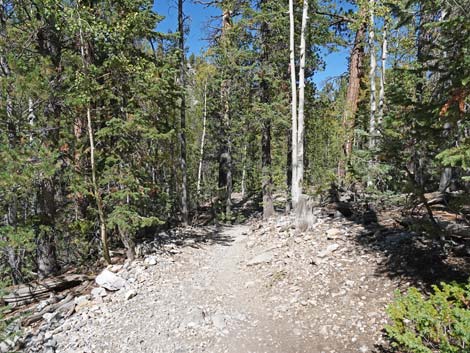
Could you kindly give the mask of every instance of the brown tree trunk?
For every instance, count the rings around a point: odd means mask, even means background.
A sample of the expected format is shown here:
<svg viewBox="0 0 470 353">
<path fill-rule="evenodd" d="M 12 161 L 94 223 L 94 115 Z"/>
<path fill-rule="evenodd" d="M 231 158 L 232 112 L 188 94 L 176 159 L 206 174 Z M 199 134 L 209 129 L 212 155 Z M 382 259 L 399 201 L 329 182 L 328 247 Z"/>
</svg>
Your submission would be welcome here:
<svg viewBox="0 0 470 353">
<path fill-rule="evenodd" d="M 266 118 L 263 122 L 262 133 L 262 181 L 263 207 L 263 218 L 266 219 L 270 218 L 274 213 L 272 194 L 273 185 L 272 172 L 271 144 L 271 120 Z"/>
<path fill-rule="evenodd" d="M 219 200 L 224 201 L 225 213 L 225 218 L 230 220 L 231 216 L 232 200 L 231 201 L 232 188 L 232 161 L 231 156 L 230 117 L 230 106 L 229 102 L 230 86 L 230 79 L 224 78 L 221 84 L 221 89 L 220 93 L 222 110 L 221 115 L 222 122 L 221 135 L 222 143 L 219 159 L 219 192 L 220 190 Z M 225 9 L 223 13 L 222 22 L 222 35 L 220 39 L 222 48 L 225 48 L 225 55 L 227 55 L 227 49 L 229 45 L 229 39 L 227 36 L 227 31 L 229 31 L 232 25 L 231 10 Z"/>
<path fill-rule="evenodd" d="M 343 116 L 343 124 L 344 136 L 343 151 L 344 155 L 340 160 L 338 166 L 338 176 L 341 180 L 346 176 L 346 166 L 351 156 L 354 136 L 355 116 L 357 111 L 360 89 L 360 84 L 363 73 L 362 72 L 362 66 L 364 55 L 364 43 L 367 25 L 365 21 L 363 21 L 356 33 L 353 47 L 351 51 L 349 63 L 349 81 L 346 96 L 346 104 Z"/>
<path fill-rule="evenodd" d="M 118 225 L 118 232 L 121 240 L 126 249 L 126 256 L 130 261 L 134 260 L 136 256 L 135 247 L 135 243 L 130 234 L 126 231 L 120 227 Z"/>
<path fill-rule="evenodd" d="M 41 227 L 38 231 L 36 238 L 36 249 L 38 270 L 38 274 L 40 278 L 50 277 L 58 272 L 58 266 L 56 254 L 54 229 L 56 212 L 55 192 L 55 188 L 52 180 L 43 180 L 39 187 L 37 199 L 38 200 L 37 209 Z"/>
</svg>

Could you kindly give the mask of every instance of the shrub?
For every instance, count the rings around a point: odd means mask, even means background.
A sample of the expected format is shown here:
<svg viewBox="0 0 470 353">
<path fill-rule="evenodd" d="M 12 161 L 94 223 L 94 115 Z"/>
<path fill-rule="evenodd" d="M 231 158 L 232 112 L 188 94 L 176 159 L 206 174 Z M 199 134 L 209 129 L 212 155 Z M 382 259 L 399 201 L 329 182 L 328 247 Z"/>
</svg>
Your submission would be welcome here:
<svg viewBox="0 0 470 353">
<path fill-rule="evenodd" d="M 428 297 L 423 296 L 417 288 L 410 288 L 405 296 L 398 293 L 394 302 L 388 307 L 387 311 L 393 323 L 385 328 L 387 335 L 393 347 L 403 352 L 424 353 L 442 352 L 440 353 L 470 352 L 470 284 L 462 285 L 454 283 L 448 284 L 442 283 L 441 287 L 433 286 L 433 293 Z"/>
</svg>

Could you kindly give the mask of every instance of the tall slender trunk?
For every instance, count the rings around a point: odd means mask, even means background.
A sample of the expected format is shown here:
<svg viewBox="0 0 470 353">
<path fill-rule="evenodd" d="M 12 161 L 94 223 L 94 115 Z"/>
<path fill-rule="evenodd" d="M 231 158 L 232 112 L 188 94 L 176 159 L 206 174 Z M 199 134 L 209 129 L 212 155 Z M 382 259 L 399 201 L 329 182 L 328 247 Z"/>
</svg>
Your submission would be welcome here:
<svg viewBox="0 0 470 353">
<path fill-rule="evenodd" d="M 300 57 L 299 80 L 298 124 L 297 139 L 297 172 L 296 174 L 297 180 L 295 181 L 297 190 L 297 198 L 294 202 L 294 208 L 303 190 L 304 164 L 304 140 L 305 136 L 304 125 L 304 116 L 305 94 L 305 73 L 306 51 L 306 30 L 308 18 L 308 0 L 303 0 L 303 6 L 302 19 L 300 43 Z"/>
<path fill-rule="evenodd" d="M 245 142 L 243 152 L 242 172 L 241 189 L 241 193 L 242 199 L 244 199 L 246 195 L 246 174 L 247 174 L 246 170 L 247 156 L 247 142 Z"/>
<path fill-rule="evenodd" d="M 222 88 L 223 116 L 224 144 L 220 162 L 223 176 L 222 177 L 222 185 L 225 203 L 225 215 L 227 219 L 231 219 L 231 214 L 232 202 L 231 198 L 232 190 L 232 171 L 231 148 L 231 142 L 230 131 L 231 127 L 230 120 L 229 91 L 229 81 L 225 80 L 222 84 Z"/>
<path fill-rule="evenodd" d="M 388 40 L 387 35 L 388 35 L 387 31 L 388 27 L 387 19 L 384 20 L 383 31 L 382 45 L 381 62 L 381 69 L 380 84 L 379 99 L 378 116 L 378 120 L 379 130 L 383 122 L 384 113 L 385 105 L 385 95 L 386 73 L 386 69 L 388 50 Z"/>
<path fill-rule="evenodd" d="M 231 214 L 232 202 L 231 198 L 232 190 L 232 174 L 231 145 L 231 138 L 230 105 L 229 101 L 230 87 L 231 83 L 229 79 L 223 77 L 220 94 L 221 98 L 222 112 L 221 116 L 222 120 L 222 127 L 221 131 L 222 137 L 222 142 L 221 151 L 219 159 L 219 181 L 220 199 L 224 201 L 225 205 L 225 215 L 226 219 L 231 219 Z M 223 13 L 222 22 L 222 29 L 221 44 L 225 51 L 225 55 L 228 55 L 227 50 L 230 44 L 227 34 L 231 27 L 231 20 L 232 12 L 226 8 Z"/>
<path fill-rule="evenodd" d="M 376 101 L 376 72 L 377 66 L 375 46 L 375 23 L 374 8 L 375 0 L 369 0 L 369 14 L 370 18 L 369 29 L 369 43 L 370 65 L 369 75 L 370 85 L 370 106 L 369 129 L 369 150 L 371 154 L 368 164 L 369 164 L 369 172 L 367 183 L 368 186 L 372 186 L 374 182 L 370 173 L 372 171 L 376 161 L 375 156 L 373 155 L 377 139 L 377 131 L 376 110 L 377 106 Z"/>
<path fill-rule="evenodd" d="M 181 183 L 181 206 L 182 220 L 184 225 L 189 225 L 189 219 L 188 197 L 187 182 L 187 174 L 186 151 L 186 135 L 185 131 L 186 127 L 186 114 L 185 69 L 185 59 L 184 36 L 184 23 L 183 4 L 183 0 L 178 0 L 178 24 L 179 38 L 180 60 L 180 83 L 182 91 L 181 97 L 180 118 L 180 132 L 179 136 L 180 142 L 180 162 L 182 178 Z"/>
<path fill-rule="evenodd" d="M 338 164 L 338 176 L 340 179 L 344 179 L 346 172 L 346 166 L 351 156 L 354 137 L 355 117 L 357 111 L 360 88 L 360 83 L 362 75 L 362 71 L 361 69 L 364 56 L 364 42 L 367 25 L 365 21 L 363 21 L 357 31 L 355 37 L 354 43 L 351 51 L 349 63 L 349 79 L 346 96 L 346 104 L 343 115 L 343 120 L 342 124 L 344 133 L 343 155 Z"/>
<path fill-rule="evenodd" d="M 97 206 L 99 220 L 100 232 L 100 236 L 102 244 L 103 256 L 106 262 L 109 264 L 111 263 L 108 241 L 105 216 L 103 206 L 96 175 L 95 153 L 95 149 L 93 132 L 90 106 L 88 104 L 87 109 L 87 126 L 89 138 L 90 150 L 90 160 L 92 179 L 92 184 L 93 192 Z"/>
<path fill-rule="evenodd" d="M 200 149 L 200 154 L 198 170 L 197 189 L 197 194 L 199 198 L 201 191 L 202 171 L 204 152 L 204 148 L 206 132 L 207 110 L 207 81 L 204 85 L 204 98 L 203 119 L 203 129 L 201 138 Z"/>
<path fill-rule="evenodd" d="M 376 144 L 376 84 L 375 80 L 377 64 L 376 62 L 375 41 L 375 30 L 374 25 L 375 21 L 374 14 L 374 0 L 369 0 L 369 13 L 370 17 L 369 32 L 369 43 L 370 65 L 369 77 L 370 81 L 370 106 L 369 129 L 369 149 L 374 149 Z"/>
<path fill-rule="evenodd" d="M 292 154 L 292 162 L 291 193 L 292 204 L 294 205 L 297 201 L 299 197 L 299 193 L 297 181 L 298 163 L 297 157 L 298 153 L 297 143 L 298 139 L 297 136 L 298 132 L 297 121 L 297 91 L 296 76 L 295 53 L 295 18 L 293 0 L 289 0 L 289 5 L 290 37 L 290 66 L 291 88 L 291 116 L 292 124 L 291 128 Z"/>
<path fill-rule="evenodd" d="M 262 152 L 262 184 L 263 206 L 263 218 L 268 219 L 274 214 L 274 210 L 272 194 L 273 190 L 272 165 L 271 146 L 271 132 L 272 122 L 270 116 L 266 115 L 263 119 L 262 128 L 261 146 Z M 270 66 L 269 57 L 270 52 L 269 47 L 269 23 L 265 19 L 261 25 L 262 57 L 261 67 L 266 67 Z M 263 78 L 260 86 L 261 102 L 266 107 L 270 102 L 270 85 L 267 78 Z M 268 0 L 262 0 L 261 5 L 266 4 Z"/>
<path fill-rule="evenodd" d="M 285 210 L 287 215 L 291 210 L 292 204 L 290 198 L 292 186 L 292 181 L 293 175 L 292 171 L 293 167 L 292 156 L 293 156 L 292 149 L 292 133 L 291 129 L 288 129 L 286 135 L 287 146 L 286 167 L 286 201 Z"/>
<path fill-rule="evenodd" d="M 271 166 L 272 168 L 271 149 L 271 120 L 266 118 L 263 122 L 262 133 L 262 182 L 263 204 L 263 218 L 266 219 L 270 218 L 274 213 L 272 193 L 273 184 Z"/>
<path fill-rule="evenodd" d="M 87 127 L 90 149 L 90 160 L 92 179 L 92 183 L 93 193 L 97 207 L 100 231 L 100 236 L 102 244 L 103 256 L 106 262 L 110 265 L 111 261 L 109 250 L 106 222 L 102 201 L 96 174 L 95 151 L 94 136 L 92 124 L 91 111 L 90 103 L 88 103 L 86 111 Z M 85 50 L 85 41 L 84 41 L 81 23 L 81 19 L 79 17 L 79 27 L 80 47 L 83 69 L 87 72 L 88 65 L 87 56 Z"/>
</svg>

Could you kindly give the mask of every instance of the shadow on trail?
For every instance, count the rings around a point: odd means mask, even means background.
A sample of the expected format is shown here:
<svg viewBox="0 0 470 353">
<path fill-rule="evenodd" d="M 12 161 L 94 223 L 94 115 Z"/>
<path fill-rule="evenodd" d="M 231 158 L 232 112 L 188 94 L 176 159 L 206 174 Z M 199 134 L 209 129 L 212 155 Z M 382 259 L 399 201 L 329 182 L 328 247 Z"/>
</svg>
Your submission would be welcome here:
<svg viewBox="0 0 470 353">
<path fill-rule="evenodd" d="M 366 228 L 352 239 L 355 243 L 370 253 L 380 253 L 384 255 L 382 261 L 377 263 L 376 276 L 386 276 L 394 281 L 399 288 L 406 288 L 410 285 L 420 288 L 424 293 L 430 293 L 433 285 L 443 282 L 467 282 L 470 275 L 470 256 L 462 253 L 456 253 L 452 248 L 448 249 L 435 237 L 417 233 L 408 229 L 389 217 L 382 217 L 370 209 L 361 214 L 356 214 L 349 220 Z M 389 353 L 396 352 L 387 343 L 374 345 L 373 353 Z"/>
<path fill-rule="evenodd" d="M 182 227 L 163 230 L 155 233 L 151 236 L 148 235 L 139 242 L 136 247 L 138 256 L 142 256 L 154 254 L 164 253 L 168 255 L 175 255 L 179 253 L 185 248 L 191 248 L 202 249 L 206 247 L 215 245 L 230 246 L 234 241 L 233 237 L 225 235 L 223 230 L 229 226 L 204 226 L 200 227 Z"/>
<path fill-rule="evenodd" d="M 396 223 L 392 227 L 381 223 L 381 219 L 374 211 L 368 210 L 359 217 L 350 219 L 364 226 L 365 230 L 356 236 L 355 241 L 358 245 L 367 249 L 372 252 L 379 252 L 385 255 L 386 259 L 378 265 L 378 274 L 385 275 L 402 283 L 407 282 L 428 292 L 434 284 L 453 281 L 464 282 L 470 277 L 470 257 L 459 255 L 451 250 L 446 250 L 438 239 L 408 230 Z"/>
</svg>

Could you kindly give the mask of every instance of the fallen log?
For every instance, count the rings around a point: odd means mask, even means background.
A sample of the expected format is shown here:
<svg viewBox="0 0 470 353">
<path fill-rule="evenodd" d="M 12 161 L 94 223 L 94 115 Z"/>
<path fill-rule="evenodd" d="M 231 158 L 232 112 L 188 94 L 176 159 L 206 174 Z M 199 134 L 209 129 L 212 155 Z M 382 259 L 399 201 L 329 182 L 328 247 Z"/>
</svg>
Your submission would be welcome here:
<svg viewBox="0 0 470 353">
<path fill-rule="evenodd" d="M 3 295 L 1 298 L 2 303 L 14 306 L 18 306 L 28 304 L 48 297 L 51 292 L 59 292 L 66 289 L 72 288 L 87 280 L 91 280 L 92 278 L 86 275 L 69 274 L 30 283 L 10 287 L 6 289 L 7 294 Z"/>
<path fill-rule="evenodd" d="M 21 326 L 28 326 L 38 321 L 42 320 L 44 315 L 47 313 L 52 313 L 58 311 L 65 313 L 67 313 L 75 307 L 74 298 L 76 297 L 71 293 L 62 300 L 56 303 L 49 304 L 38 313 L 32 315 L 23 319 L 21 322 Z"/>
</svg>

